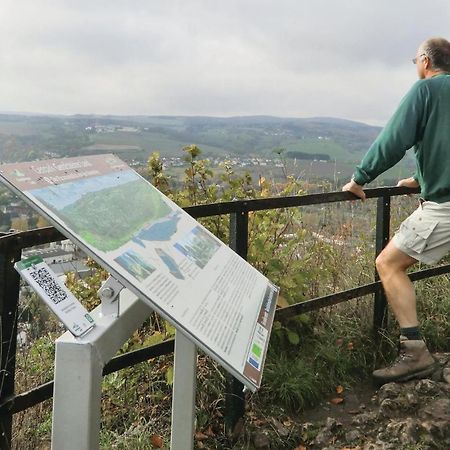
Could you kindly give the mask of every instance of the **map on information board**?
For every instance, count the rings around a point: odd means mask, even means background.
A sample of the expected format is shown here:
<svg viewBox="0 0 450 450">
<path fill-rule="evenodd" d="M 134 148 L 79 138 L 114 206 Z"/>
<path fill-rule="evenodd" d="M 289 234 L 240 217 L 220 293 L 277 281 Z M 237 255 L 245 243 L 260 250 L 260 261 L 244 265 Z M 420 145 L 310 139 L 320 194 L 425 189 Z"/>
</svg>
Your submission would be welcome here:
<svg viewBox="0 0 450 450">
<path fill-rule="evenodd" d="M 276 286 L 153 186 L 114 155 L 89 156 L 0 165 L 0 180 L 41 213 L 65 235 L 76 243 L 114 277 L 168 320 L 252 390 L 260 386 L 263 366 L 273 320 L 278 291 Z"/>
</svg>

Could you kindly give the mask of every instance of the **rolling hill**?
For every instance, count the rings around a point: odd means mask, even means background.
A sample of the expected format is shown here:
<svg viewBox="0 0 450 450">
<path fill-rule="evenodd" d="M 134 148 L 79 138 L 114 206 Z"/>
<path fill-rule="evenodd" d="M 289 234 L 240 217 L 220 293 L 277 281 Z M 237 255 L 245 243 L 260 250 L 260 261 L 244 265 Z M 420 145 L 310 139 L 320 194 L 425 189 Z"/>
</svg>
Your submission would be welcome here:
<svg viewBox="0 0 450 450">
<path fill-rule="evenodd" d="M 286 149 L 286 155 L 307 154 L 313 159 L 318 155 L 329 155 L 326 159 L 349 163 L 359 160 L 379 132 L 380 128 L 356 122 L 333 118 L 282 118 L 267 116 L 249 116 L 224 118 L 206 117 L 158 116 L 106 116 L 86 115 L 60 116 L 0 114 L 0 161 L 9 162 L 47 157 L 70 156 L 107 152 L 114 152 L 124 159 L 145 161 L 150 153 L 157 150 L 166 156 L 180 156 L 180 148 L 195 142 L 202 149 L 205 156 L 239 155 L 244 156 L 270 156 L 275 148 Z"/>
</svg>

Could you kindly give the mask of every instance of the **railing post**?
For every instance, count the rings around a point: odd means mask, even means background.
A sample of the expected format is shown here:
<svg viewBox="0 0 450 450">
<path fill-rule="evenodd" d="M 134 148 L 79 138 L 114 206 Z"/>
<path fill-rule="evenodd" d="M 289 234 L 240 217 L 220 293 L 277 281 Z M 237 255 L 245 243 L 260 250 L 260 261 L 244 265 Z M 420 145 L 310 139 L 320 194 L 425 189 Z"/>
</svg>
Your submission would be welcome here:
<svg viewBox="0 0 450 450">
<path fill-rule="evenodd" d="M 225 422 L 226 432 L 228 436 L 233 437 L 239 433 L 239 425 L 242 424 L 245 411 L 245 404 L 244 385 L 229 374 L 226 374 L 226 381 L 225 404 Z M 247 259 L 248 243 L 248 211 L 241 211 L 239 212 L 230 214 L 230 247 L 245 260 Z"/>
<path fill-rule="evenodd" d="M 19 275 L 14 268 L 14 263 L 21 259 L 21 248 L 15 248 L 10 245 L 4 247 L 0 254 L 0 305 L 1 327 L 1 340 L 0 344 L 1 348 L 0 385 L 0 404 L 14 395 L 15 379 L 16 352 L 17 338 L 17 318 L 20 283 L 20 279 Z M 11 449 L 12 431 L 12 413 L 8 412 L 2 414 L 0 418 L 0 449 Z"/>
<path fill-rule="evenodd" d="M 377 205 L 376 230 L 376 256 L 378 256 L 387 244 L 389 240 L 390 226 L 390 208 L 391 200 L 390 196 L 385 196 L 378 198 Z M 374 317 L 373 319 L 374 333 L 377 340 L 379 338 L 381 330 L 386 329 L 387 325 L 387 305 L 386 296 L 383 287 L 381 286 L 375 291 L 374 308 Z M 379 276 L 376 270 L 375 273 L 375 280 L 379 281 Z"/>
</svg>

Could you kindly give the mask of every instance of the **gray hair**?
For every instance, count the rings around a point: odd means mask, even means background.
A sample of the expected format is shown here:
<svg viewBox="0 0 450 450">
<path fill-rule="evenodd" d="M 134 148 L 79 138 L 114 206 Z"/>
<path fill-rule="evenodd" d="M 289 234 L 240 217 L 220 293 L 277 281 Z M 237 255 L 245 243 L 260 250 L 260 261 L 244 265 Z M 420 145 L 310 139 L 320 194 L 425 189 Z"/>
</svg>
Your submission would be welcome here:
<svg viewBox="0 0 450 450">
<path fill-rule="evenodd" d="M 443 38 L 438 37 L 434 38 L 431 38 L 424 42 L 422 49 L 423 53 L 429 58 L 431 65 L 432 69 L 446 72 L 450 72 L 450 42 Z"/>
</svg>

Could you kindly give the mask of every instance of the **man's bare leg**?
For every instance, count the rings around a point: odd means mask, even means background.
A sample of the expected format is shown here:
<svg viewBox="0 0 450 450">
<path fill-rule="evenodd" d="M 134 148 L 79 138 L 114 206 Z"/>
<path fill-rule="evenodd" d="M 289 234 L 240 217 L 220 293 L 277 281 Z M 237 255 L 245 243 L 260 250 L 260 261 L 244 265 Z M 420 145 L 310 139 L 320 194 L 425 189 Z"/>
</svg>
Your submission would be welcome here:
<svg viewBox="0 0 450 450">
<path fill-rule="evenodd" d="M 382 384 L 393 381 L 404 381 L 414 378 L 420 378 L 430 375 L 435 369 L 435 361 L 429 352 L 423 339 L 414 337 L 410 340 L 409 336 L 420 335 L 418 328 L 418 323 L 416 307 L 416 298 L 413 284 L 406 274 L 406 270 L 418 261 L 396 248 L 391 241 L 380 254 L 376 262 L 377 269 L 384 287 L 389 304 L 400 326 L 406 333 L 408 329 L 408 336 L 402 336 L 400 340 L 400 354 L 396 361 L 388 367 L 373 371 L 373 378 L 376 384 Z"/>
<path fill-rule="evenodd" d="M 418 326 L 415 289 L 413 284 L 407 275 L 406 270 L 418 261 L 400 250 L 390 241 L 377 258 L 376 263 L 377 270 L 383 285 L 387 298 L 389 304 L 401 328 L 405 328 Z"/>
</svg>

